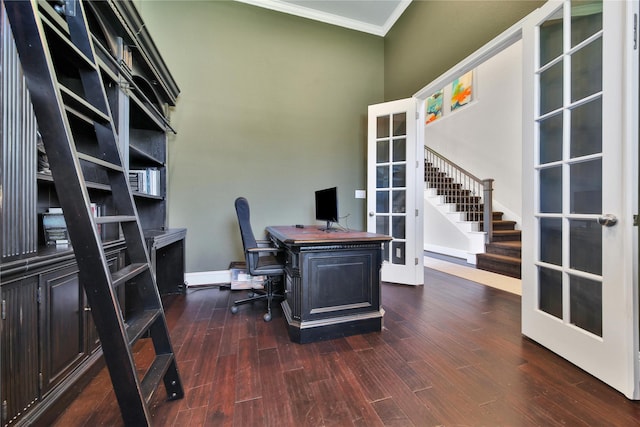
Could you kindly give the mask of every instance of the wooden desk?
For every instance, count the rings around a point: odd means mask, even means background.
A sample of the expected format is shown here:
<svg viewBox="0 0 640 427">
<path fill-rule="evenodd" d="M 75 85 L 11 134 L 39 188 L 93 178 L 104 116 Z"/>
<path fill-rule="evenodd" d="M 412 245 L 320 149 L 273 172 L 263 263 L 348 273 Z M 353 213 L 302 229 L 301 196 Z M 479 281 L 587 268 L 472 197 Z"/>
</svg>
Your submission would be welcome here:
<svg viewBox="0 0 640 427">
<path fill-rule="evenodd" d="M 389 236 L 357 231 L 338 231 L 326 232 L 313 225 L 300 228 L 292 226 L 267 226 L 268 235 L 275 244 L 286 250 L 285 284 L 287 297 L 282 306 L 288 326 L 291 341 L 302 343 L 382 330 L 384 312 L 380 303 L 380 271 L 382 260 L 382 243 L 391 240 Z"/>
<path fill-rule="evenodd" d="M 185 243 L 187 230 L 184 228 L 174 228 L 176 229 L 156 230 L 147 230 L 144 234 L 149 253 L 152 270 L 155 276 L 160 295 L 181 293 L 185 293 L 186 289 L 184 284 L 185 264 Z"/>
</svg>

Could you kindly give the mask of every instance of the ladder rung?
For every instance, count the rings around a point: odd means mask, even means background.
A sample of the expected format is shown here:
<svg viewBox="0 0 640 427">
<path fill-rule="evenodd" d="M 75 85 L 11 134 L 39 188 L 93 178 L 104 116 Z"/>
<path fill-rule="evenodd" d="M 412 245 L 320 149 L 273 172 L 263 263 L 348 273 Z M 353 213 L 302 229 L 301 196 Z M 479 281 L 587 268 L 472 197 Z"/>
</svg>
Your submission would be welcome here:
<svg viewBox="0 0 640 427">
<path fill-rule="evenodd" d="M 122 172 L 125 170 L 121 166 L 107 161 L 102 160 L 96 157 L 89 155 L 85 153 L 78 153 L 78 158 L 105 168 L 113 170 L 118 172 Z"/>
<path fill-rule="evenodd" d="M 38 0 L 39 16 L 49 19 L 51 23 L 55 25 L 57 28 L 65 33 L 69 32 L 68 24 L 66 22 L 55 10 L 46 0 Z"/>
<path fill-rule="evenodd" d="M 65 110 L 69 113 L 87 123 L 90 125 L 94 125 L 94 119 L 82 113 L 68 105 L 65 105 Z"/>
<path fill-rule="evenodd" d="M 146 310 L 142 311 L 138 314 L 134 315 L 127 320 L 127 337 L 130 345 L 133 345 L 149 328 L 157 319 L 161 309 L 154 309 L 150 310 Z"/>
<path fill-rule="evenodd" d="M 121 216 L 105 216 L 95 217 L 94 219 L 97 224 L 111 224 L 115 223 L 136 222 L 136 216 L 129 216 L 123 215 Z"/>
<path fill-rule="evenodd" d="M 163 354 L 157 355 L 141 381 L 141 392 L 143 397 L 148 404 L 158 387 L 159 383 L 163 380 L 164 376 L 174 359 L 174 355 L 171 353 Z"/>
<path fill-rule="evenodd" d="M 119 286 L 129 280 L 147 270 L 149 267 L 147 263 L 133 263 L 128 265 L 122 269 L 112 274 L 112 279 L 113 287 L 115 288 Z"/>
<path fill-rule="evenodd" d="M 80 114 L 84 115 L 95 121 L 103 123 L 109 123 L 110 120 L 107 114 L 104 113 L 68 88 L 61 84 L 57 84 L 60 90 L 64 101 L 68 107 L 69 107 L 80 112 Z"/>
<path fill-rule="evenodd" d="M 47 25 L 45 28 L 49 30 L 48 33 L 56 37 L 48 37 L 48 44 L 55 43 L 55 48 L 50 49 L 52 50 L 59 49 L 65 52 L 65 58 L 78 67 L 86 68 L 92 70 L 96 70 L 96 67 L 87 56 L 76 47 L 70 39 L 68 34 L 65 34 L 43 14 L 41 14 L 42 22 Z"/>
</svg>

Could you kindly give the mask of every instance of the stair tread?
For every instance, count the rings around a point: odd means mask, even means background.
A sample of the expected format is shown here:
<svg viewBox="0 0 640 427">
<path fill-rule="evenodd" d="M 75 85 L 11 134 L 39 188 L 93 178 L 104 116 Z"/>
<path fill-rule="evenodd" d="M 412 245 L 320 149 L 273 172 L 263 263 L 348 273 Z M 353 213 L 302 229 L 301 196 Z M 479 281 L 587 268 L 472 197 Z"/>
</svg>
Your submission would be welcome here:
<svg viewBox="0 0 640 427">
<path fill-rule="evenodd" d="M 496 235 L 500 235 L 507 236 L 511 235 L 515 236 L 517 235 L 521 235 L 521 230 L 516 230 L 493 230 L 493 234 Z"/>
<path fill-rule="evenodd" d="M 479 258 L 483 258 L 502 261 L 507 262 L 520 264 L 521 263 L 521 259 L 519 258 L 502 255 L 495 254 L 489 253 L 480 253 L 476 255 Z"/>
<path fill-rule="evenodd" d="M 515 240 L 511 241 L 506 241 L 492 242 L 488 244 L 490 245 L 499 247 L 514 248 L 521 248 L 522 244 L 521 240 Z"/>
</svg>

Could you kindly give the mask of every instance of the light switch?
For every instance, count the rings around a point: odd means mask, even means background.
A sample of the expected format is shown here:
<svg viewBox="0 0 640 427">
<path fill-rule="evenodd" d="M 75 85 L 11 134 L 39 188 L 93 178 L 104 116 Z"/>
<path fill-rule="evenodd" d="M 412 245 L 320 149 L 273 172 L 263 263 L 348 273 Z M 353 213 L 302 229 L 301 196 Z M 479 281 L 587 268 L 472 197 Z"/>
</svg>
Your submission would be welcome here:
<svg viewBox="0 0 640 427">
<path fill-rule="evenodd" d="M 365 199 L 366 197 L 366 190 L 355 190 L 355 198 L 358 199 Z"/>
</svg>

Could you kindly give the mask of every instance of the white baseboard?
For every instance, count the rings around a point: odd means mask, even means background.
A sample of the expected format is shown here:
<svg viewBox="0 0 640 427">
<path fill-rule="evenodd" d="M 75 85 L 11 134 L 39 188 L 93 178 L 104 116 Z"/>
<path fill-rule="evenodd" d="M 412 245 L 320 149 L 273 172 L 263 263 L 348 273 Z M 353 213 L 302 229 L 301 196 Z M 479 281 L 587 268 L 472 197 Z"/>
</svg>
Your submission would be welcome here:
<svg viewBox="0 0 640 427">
<path fill-rule="evenodd" d="M 191 287 L 207 285 L 220 284 L 230 284 L 231 280 L 231 274 L 230 270 L 219 270 L 221 271 L 216 271 L 194 272 L 185 274 L 185 282 L 187 287 Z"/>
<path fill-rule="evenodd" d="M 454 257 L 463 259 L 467 259 L 467 251 L 462 250 L 454 248 L 440 246 L 436 245 L 428 244 L 424 244 L 424 251 L 432 252 Z"/>
<path fill-rule="evenodd" d="M 472 265 L 476 265 L 476 254 L 466 251 L 458 249 L 429 244 L 424 244 L 424 250 L 426 251 L 454 257 L 459 258 L 465 260 L 468 264 Z"/>
</svg>

